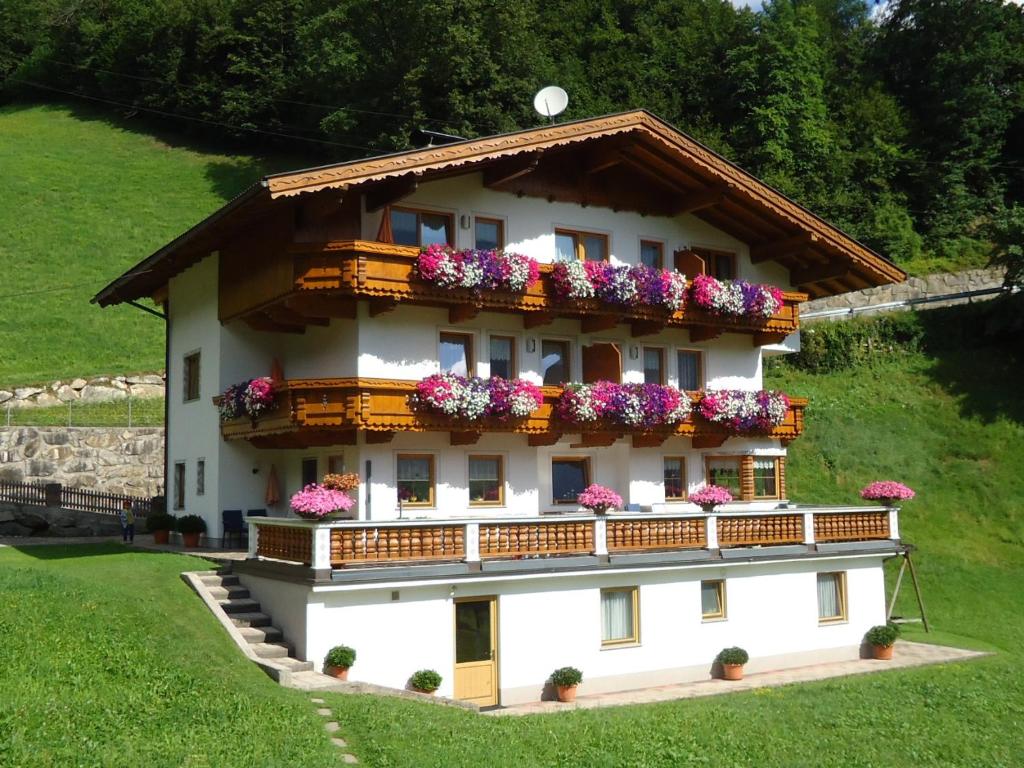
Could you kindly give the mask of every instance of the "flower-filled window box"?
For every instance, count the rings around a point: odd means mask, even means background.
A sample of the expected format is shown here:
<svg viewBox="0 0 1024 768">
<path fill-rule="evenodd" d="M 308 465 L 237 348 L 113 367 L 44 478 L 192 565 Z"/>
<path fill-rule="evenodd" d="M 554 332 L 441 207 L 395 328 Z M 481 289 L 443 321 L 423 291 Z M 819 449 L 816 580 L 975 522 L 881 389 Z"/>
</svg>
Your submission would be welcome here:
<svg viewBox="0 0 1024 768">
<path fill-rule="evenodd" d="M 691 402 L 688 395 L 674 387 L 656 384 L 621 384 L 603 381 L 590 384 L 574 383 L 566 384 L 556 406 L 556 413 L 562 420 L 576 424 L 583 424 L 604 421 L 627 427 L 650 428 L 675 425 L 686 420 L 691 411 Z"/>
<path fill-rule="evenodd" d="M 221 395 L 219 402 L 219 413 L 221 421 L 228 421 L 245 416 L 255 419 L 272 410 L 276 403 L 276 395 L 273 382 L 269 377 L 260 377 L 229 386 Z"/>
<path fill-rule="evenodd" d="M 515 292 L 523 292 L 539 279 L 539 266 L 536 260 L 521 254 L 495 250 L 481 250 L 475 249 L 455 250 L 449 247 L 435 244 L 422 251 L 417 259 L 416 270 L 419 277 L 442 288 L 481 291 L 485 290 Z"/>
<path fill-rule="evenodd" d="M 736 432 L 745 432 L 768 431 L 784 422 L 790 406 L 789 398 L 783 392 L 767 390 L 753 391 L 731 390 L 709 390 L 702 393 L 696 410 L 701 417 L 710 422 L 723 425 Z"/>
<path fill-rule="evenodd" d="M 595 261 L 557 263 L 552 270 L 552 281 L 556 298 L 563 301 L 592 299 L 596 298 L 608 303 L 627 308 L 649 307 L 674 312 L 683 306 L 686 295 L 686 277 L 675 271 L 649 267 L 645 265 L 627 266 Z"/>
<path fill-rule="evenodd" d="M 750 283 L 740 280 L 719 280 L 709 275 L 698 275 L 693 281 L 690 291 L 691 302 L 696 306 L 715 315 L 757 319 L 769 319 L 783 306 L 783 296 L 781 290 L 774 286 Z"/>
<path fill-rule="evenodd" d="M 543 401 L 541 390 L 530 382 L 520 379 L 465 377 L 449 373 L 440 373 L 428 377 L 416 384 L 416 392 L 412 397 L 412 404 L 415 409 L 434 412 L 465 421 L 476 421 L 485 419 L 510 420 L 525 418 L 538 409 Z"/>
</svg>

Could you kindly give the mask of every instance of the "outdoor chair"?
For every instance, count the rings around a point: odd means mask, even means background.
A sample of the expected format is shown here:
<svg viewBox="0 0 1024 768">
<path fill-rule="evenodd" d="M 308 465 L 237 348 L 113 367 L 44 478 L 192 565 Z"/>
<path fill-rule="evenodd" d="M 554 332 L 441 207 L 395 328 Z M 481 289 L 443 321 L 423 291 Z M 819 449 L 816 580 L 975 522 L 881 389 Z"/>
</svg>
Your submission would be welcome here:
<svg viewBox="0 0 1024 768">
<path fill-rule="evenodd" d="M 222 513 L 223 535 L 222 542 L 222 547 L 227 548 L 229 540 L 232 536 L 237 538 L 238 545 L 241 545 L 245 527 L 242 516 L 242 510 L 224 510 Z"/>
<path fill-rule="evenodd" d="M 264 507 L 259 509 L 249 509 L 246 514 L 251 517 L 256 516 L 267 517 L 267 511 Z"/>
</svg>

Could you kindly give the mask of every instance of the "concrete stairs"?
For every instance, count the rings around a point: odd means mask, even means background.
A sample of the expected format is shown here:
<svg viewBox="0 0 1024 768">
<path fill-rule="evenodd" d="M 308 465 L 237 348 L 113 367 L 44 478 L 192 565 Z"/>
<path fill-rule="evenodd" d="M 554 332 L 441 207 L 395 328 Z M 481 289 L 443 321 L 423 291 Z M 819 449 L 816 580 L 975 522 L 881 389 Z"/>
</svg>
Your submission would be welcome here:
<svg viewBox="0 0 1024 768">
<path fill-rule="evenodd" d="M 261 610 L 260 603 L 252 598 L 248 589 L 240 584 L 237 576 L 231 573 L 230 564 L 219 570 L 196 574 L 208 592 L 248 644 L 253 653 L 260 659 L 272 660 L 276 664 L 292 672 L 313 671 L 313 662 L 296 660 L 293 646 L 285 640 L 280 629 L 272 625 L 272 618 Z"/>
</svg>

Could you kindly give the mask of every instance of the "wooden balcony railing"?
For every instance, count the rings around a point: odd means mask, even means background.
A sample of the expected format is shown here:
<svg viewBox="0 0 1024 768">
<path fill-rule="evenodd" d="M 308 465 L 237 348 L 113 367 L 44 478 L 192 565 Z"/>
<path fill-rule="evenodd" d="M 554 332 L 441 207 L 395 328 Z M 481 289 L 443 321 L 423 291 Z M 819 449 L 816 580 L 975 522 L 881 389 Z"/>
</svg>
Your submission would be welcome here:
<svg viewBox="0 0 1024 768">
<path fill-rule="evenodd" d="M 675 426 L 651 430 L 634 430 L 618 425 L 599 423 L 580 425 L 562 422 L 553 411 L 562 390 L 558 387 L 543 387 L 544 402 L 538 410 L 524 420 L 506 421 L 457 422 L 443 415 L 413 410 L 408 397 L 415 392 L 416 382 L 406 381 L 348 378 L 290 380 L 277 385 L 277 406 L 255 421 L 245 417 L 221 424 L 222 437 L 229 440 L 246 439 L 259 447 L 296 448 L 353 443 L 357 431 L 367 431 L 369 441 L 387 442 L 395 432 L 450 432 L 452 444 L 471 444 L 483 432 L 508 432 L 529 435 L 531 445 L 551 445 L 564 434 L 581 434 L 593 445 L 607 445 L 620 436 L 632 435 L 635 446 L 649 447 L 659 445 L 672 435 L 693 438 L 696 446 L 713 447 L 722 444 L 731 434 L 726 428 L 692 415 L 688 420 Z M 771 430 L 767 436 L 787 442 L 802 434 L 805 399 L 791 397 L 791 406 L 783 424 Z"/>
<path fill-rule="evenodd" d="M 652 308 L 622 308 L 596 300 L 562 302 L 556 298 L 550 278 L 553 265 L 541 264 L 541 279 L 524 293 L 482 292 L 444 289 L 417 278 L 414 270 L 419 248 L 369 241 L 351 240 L 320 243 L 294 244 L 289 249 L 294 271 L 283 269 L 267 270 L 220 283 L 220 320 L 244 318 L 254 327 L 272 330 L 297 330 L 333 317 L 355 317 L 354 300 L 370 300 L 370 315 L 390 310 L 398 303 L 448 307 L 452 324 L 466 321 L 482 310 L 521 314 L 526 328 L 545 325 L 557 317 L 580 318 L 587 333 L 629 322 L 634 337 L 655 333 L 666 327 L 690 328 L 692 341 L 709 339 L 726 331 L 752 334 L 754 346 L 778 342 L 799 328 L 799 304 L 807 299 L 806 293 L 784 292 L 784 304 L 773 317 L 765 319 L 721 317 L 688 305 L 673 314 Z"/>
<path fill-rule="evenodd" d="M 690 550 L 773 546 L 898 539 L 897 509 L 831 507 L 780 511 L 655 514 L 617 513 L 607 516 L 571 515 L 561 518 L 443 520 L 339 521 L 312 522 L 298 519 L 250 518 L 250 557 L 283 561 L 325 570 L 445 562 L 477 562 L 504 559 L 551 559 L 553 564 L 564 556 L 598 556 Z"/>
</svg>

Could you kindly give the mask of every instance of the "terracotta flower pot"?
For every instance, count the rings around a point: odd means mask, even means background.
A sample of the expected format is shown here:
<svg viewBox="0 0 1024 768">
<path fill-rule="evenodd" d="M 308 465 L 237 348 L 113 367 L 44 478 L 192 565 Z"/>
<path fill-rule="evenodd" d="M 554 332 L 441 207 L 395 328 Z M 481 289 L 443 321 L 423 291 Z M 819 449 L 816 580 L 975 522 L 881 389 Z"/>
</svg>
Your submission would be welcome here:
<svg viewBox="0 0 1024 768">
<path fill-rule="evenodd" d="M 412 690 L 419 693 L 433 696 L 436 692 L 436 689 L 432 690 L 426 690 L 414 687 L 413 686 Z"/>
<path fill-rule="evenodd" d="M 183 543 L 186 548 L 198 548 L 201 534 L 197 532 L 195 533 L 182 533 Z"/>
<path fill-rule="evenodd" d="M 153 532 L 154 544 L 165 544 L 165 545 L 169 543 L 169 530 L 157 530 Z"/>
<path fill-rule="evenodd" d="M 743 680 L 743 669 L 744 665 L 738 664 L 723 664 L 723 679 L 733 681 Z"/>
<path fill-rule="evenodd" d="M 324 669 L 325 674 L 340 680 L 348 680 L 349 667 L 337 667 L 327 665 Z"/>
<path fill-rule="evenodd" d="M 876 645 L 872 645 L 873 658 L 879 660 L 891 660 L 893 657 L 894 645 L 884 646 Z"/>
<path fill-rule="evenodd" d="M 576 700 L 577 688 L 576 684 L 571 686 L 556 686 L 557 690 L 558 700 L 564 703 L 571 703 Z"/>
</svg>

